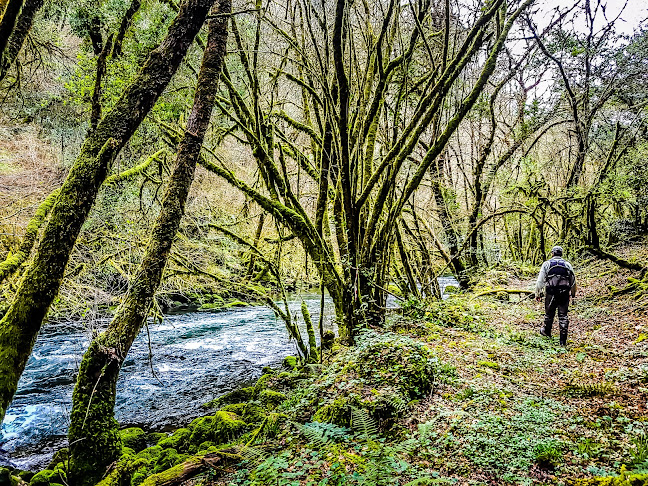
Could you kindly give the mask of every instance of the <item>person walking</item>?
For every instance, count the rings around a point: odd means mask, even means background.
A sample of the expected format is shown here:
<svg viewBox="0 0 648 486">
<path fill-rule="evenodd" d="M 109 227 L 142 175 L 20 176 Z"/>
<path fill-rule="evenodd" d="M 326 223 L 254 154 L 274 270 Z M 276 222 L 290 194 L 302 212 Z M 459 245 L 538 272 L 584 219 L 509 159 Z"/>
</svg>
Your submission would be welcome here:
<svg viewBox="0 0 648 486">
<path fill-rule="evenodd" d="M 569 321 L 567 316 L 570 297 L 576 297 L 576 280 L 572 265 L 562 258 L 563 250 L 561 246 L 554 246 L 551 251 L 551 259 L 543 263 L 536 284 L 536 300 L 540 302 L 544 290 L 546 294 L 545 301 L 545 311 L 544 324 L 540 330 L 540 334 L 546 337 L 551 337 L 551 332 L 556 311 L 558 312 L 558 320 L 560 332 L 560 346 L 566 346 Z"/>
</svg>

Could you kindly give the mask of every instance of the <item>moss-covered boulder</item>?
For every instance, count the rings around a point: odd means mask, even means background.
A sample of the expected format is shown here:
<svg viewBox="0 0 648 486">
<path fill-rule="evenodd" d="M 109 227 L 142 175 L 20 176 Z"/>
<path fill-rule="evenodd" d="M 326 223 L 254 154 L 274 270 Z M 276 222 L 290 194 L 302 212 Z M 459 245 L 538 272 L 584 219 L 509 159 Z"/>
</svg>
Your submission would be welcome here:
<svg viewBox="0 0 648 486">
<path fill-rule="evenodd" d="M 297 358 L 294 356 L 288 356 L 284 358 L 282 365 L 285 369 L 289 370 L 293 370 L 297 368 L 298 362 Z"/>
<path fill-rule="evenodd" d="M 57 450 L 51 460 L 46 469 L 54 470 L 59 463 L 67 463 L 69 456 L 69 448 L 62 448 Z"/>
<path fill-rule="evenodd" d="M 222 411 L 231 412 L 239 416 L 246 424 L 254 424 L 262 421 L 266 415 L 265 410 L 255 402 L 232 404 L 226 406 L 221 409 Z"/>
<path fill-rule="evenodd" d="M 350 427 L 352 420 L 352 408 L 360 406 L 360 400 L 358 396 L 352 395 L 353 396 L 341 397 L 319 408 L 312 417 L 312 422 L 325 422 L 334 424 L 345 427 Z"/>
<path fill-rule="evenodd" d="M 181 451 L 185 451 L 188 449 L 190 442 L 190 437 L 192 433 L 188 428 L 181 428 L 176 430 L 173 434 L 159 441 L 157 445 L 164 449 L 172 448 Z"/>
<path fill-rule="evenodd" d="M 349 366 L 361 377 L 372 382 L 381 387 L 389 386 L 400 389 L 405 395 L 412 399 L 422 397 L 430 393 L 441 369 L 438 358 L 432 354 L 428 348 L 421 344 L 411 341 L 386 341 L 371 344 L 365 347 L 360 351 L 357 361 Z"/>
<path fill-rule="evenodd" d="M 255 387 L 244 387 L 232 391 L 225 394 L 203 405 L 206 408 L 213 408 L 230 404 L 245 402 L 254 398 L 255 392 Z"/>
<path fill-rule="evenodd" d="M 57 468 L 58 469 L 53 470 L 47 469 L 41 471 L 34 475 L 30 481 L 30 485 L 35 486 L 49 486 L 54 483 L 65 483 L 64 478 L 61 477 L 61 470 Z"/>
<path fill-rule="evenodd" d="M 0 486 L 10 486 L 11 484 L 11 472 L 8 468 L 2 467 L 0 467 Z"/>
<path fill-rule="evenodd" d="M 159 445 L 154 445 L 156 446 L 149 447 L 137 453 L 136 457 L 146 460 L 152 463 L 156 462 L 158 458 L 164 449 Z"/>
<path fill-rule="evenodd" d="M 29 483 L 35 474 L 34 472 L 30 471 L 18 471 L 16 474 L 18 478 L 25 482 Z"/>
<path fill-rule="evenodd" d="M 159 432 L 152 432 L 148 434 L 146 438 L 147 444 L 152 446 L 157 444 L 162 440 L 168 437 L 169 436 L 165 433 Z"/>
<path fill-rule="evenodd" d="M 280 392 L 268 389 L 262 390 L 259 395 L 259 401 L 265 406 L 270 409 L 274 409 L 275 408 L 286 399 L 286 395 Z"/>
<path fill-rule="evenodd" d="M 119 431 L 123 446 L 131 449 L 137 452 L 141 451 L 147 447 L 147 433 L 140 428 L 136 427 L 131 427 Z"/>
<path fill-rule="evenodd" d="M 163 449 L 157 458 L 151 472 L 156 473 L 167 470 L 172 467 L 185 461 L 185 460 L 191 456 L 188 454 L 183 454 L 172 448 L 166 448 L 168 449 Z"/>
<path fill-rule="evenodd" d="M 228 442 L 237 437 L 244 431 L 246 425 L 235 413 L 224 411 L 218 411 L 212 416 L 199 417 L 190 423 L 189 427 L 191 434 L 189 439 L 189 443 L 196 446 L 206 441 L 210 441 L 216 444 L 222 444 Z"/>
</svg>

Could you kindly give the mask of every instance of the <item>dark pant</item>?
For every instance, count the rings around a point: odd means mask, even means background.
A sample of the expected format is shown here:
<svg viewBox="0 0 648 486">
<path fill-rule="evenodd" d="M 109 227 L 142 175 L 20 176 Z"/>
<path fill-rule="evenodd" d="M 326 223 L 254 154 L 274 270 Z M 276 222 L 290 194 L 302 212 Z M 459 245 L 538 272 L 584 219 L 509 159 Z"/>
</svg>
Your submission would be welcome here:
<svg viewBox="0 0 648 486">
<path fill-rule="evenodd" d="M 548 295 L 547 293 L 545 300 L 545 309 L 544 330 L 547 335 L 550 335 L 556 311 L 558 312 L 558 320 L 560 331 L 561 342 L 566 341 L 569 323 L 568 316 L 567 316 L 570 297 L 569 294 L 563 295 Z"/>
</svg>

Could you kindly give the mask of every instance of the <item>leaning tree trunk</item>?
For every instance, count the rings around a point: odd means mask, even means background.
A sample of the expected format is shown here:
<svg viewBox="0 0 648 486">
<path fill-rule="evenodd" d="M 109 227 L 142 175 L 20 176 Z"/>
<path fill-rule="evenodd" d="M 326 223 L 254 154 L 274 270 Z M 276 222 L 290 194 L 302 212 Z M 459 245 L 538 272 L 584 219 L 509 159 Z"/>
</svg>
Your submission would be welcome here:
<svg viewBox="0 0 648 486">
<path fill-rule="evenodd" d="M 213 0 L 187 0 L 181 7 L 164 40 L 149 56 L 136 79 L 124 92 L 114 107 L 99 124 L 94 132 L 86 138 L 80 152 L 63 185 L 33 260 L 20 283 L 15 298 L 0 324 L 0 420 L 2 420 L 17 388 L 18 381 L 24 369 L 45 316 L 59 289 L 71 251 L 115 156 L 130 138 L 168 84 L 186 53 L 188 48 L 204 22 Z"/>
<path fill-rule="evenodd" d="M 159 285 L 176 234 L 178 230 L 213 107 L 221 67 L 226 47 L 228 17 L 222 14 L 230 12 L 230 0 L 221 0 L 218 14 L 209 23 L 209 34 L 198 79 L 194 102 L 183 138 L 179 145 L 176 163 L 163 202 L 161 211 L 153 228 L 150 242 L 143 259 L 124 300 L 107 330 L 93 341 L 83 358 L 73 396 L 73 405 L 69 430 L 70 458 L 69 478 L 72 485 L 94 485 L 102 478 L 108 466 L 118 458 L 121 452 L 121 444 L 118 434 L 118 425 L 114 417 L 116 384 L 120 368 L 134 340 L 139 333 L 150 310 L 154 294 Z"/>
<path fill-rule="evenodd" d="M 6 4 L 4 10 L 1 14 L 0 23 L 0 65 L 2 65 L 3 61 L 2 57 L 9 41 L 9 39 L 16 26 L 16 22 L 23 5 L 23 0 L 9 0 Z"/>
<path fill-rule="evenodd" d="M 43 6 L 45 0 L 26 0 L 23 6 L 15 26 L 8 39 L 6 47 L 0 59 L 0 81 L 4 78 L 8 70 L 17 58 L 27 36 L 31 29 L 35 15 Z"/>
</svg>

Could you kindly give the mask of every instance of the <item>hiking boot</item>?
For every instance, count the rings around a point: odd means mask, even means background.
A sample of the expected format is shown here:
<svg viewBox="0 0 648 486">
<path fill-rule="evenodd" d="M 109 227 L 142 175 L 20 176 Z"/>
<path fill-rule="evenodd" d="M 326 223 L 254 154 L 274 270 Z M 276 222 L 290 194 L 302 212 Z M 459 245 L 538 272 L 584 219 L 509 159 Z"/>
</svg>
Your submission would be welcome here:
<svg viewBox="0 0 648 486">
<path fill-rule="evenodd" d="M 566 333 L 561 332 L 560 335 L 560 345 L 564 347 L 566 347 L 567 339 L 567 333 L 565 332 Z"/>
<path fill-rule="evenodd" d="M 546 332 L 544 327 L 541 327 L 540 331 L 539 331 L 542 336 L 549 338 L 551 338 L 551 333 L 548 333 Z"/>
</svg>

